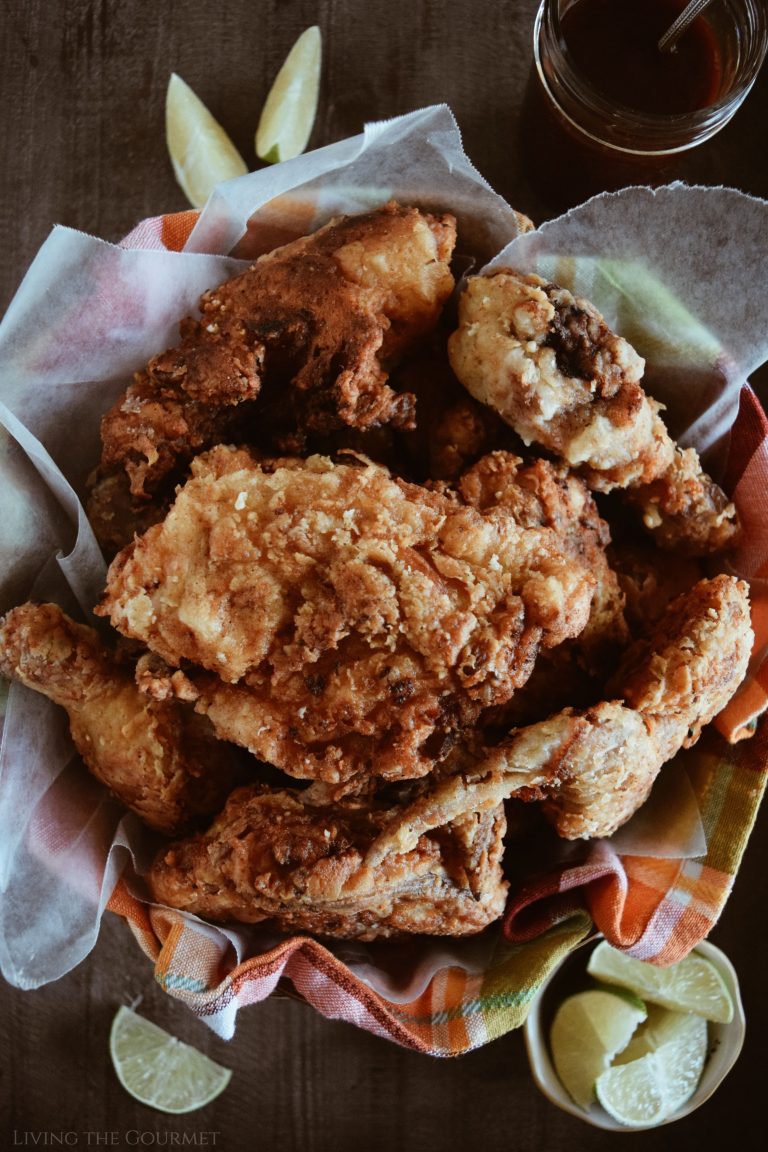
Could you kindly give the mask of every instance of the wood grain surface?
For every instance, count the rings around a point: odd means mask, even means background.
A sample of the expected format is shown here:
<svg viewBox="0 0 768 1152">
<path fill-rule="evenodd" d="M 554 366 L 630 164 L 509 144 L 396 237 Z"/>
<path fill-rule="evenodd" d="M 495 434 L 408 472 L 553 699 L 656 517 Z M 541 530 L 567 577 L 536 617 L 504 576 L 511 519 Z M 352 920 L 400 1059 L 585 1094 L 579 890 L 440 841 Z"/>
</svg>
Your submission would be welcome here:
<svg viewBox="0 0 768 1152">
<path fill-rule="evenodd" d="M 176 70 L 195 89 L 253 165 L 253 132 L 270 82 L 296 36 L 309 24 L 320 23 L 324 37 L 323 96 L 311 144 L 323 145 L 360 131 L 364 123 L 444 100 L 457 117 L 470 158 L 502 195 L 539 221 L 554 213 L 520 145 L 536 0 L 424 0 L 219 0 L 0 0 L 0 313 L 5 309 L 31 259 L 55 222 L 115 241 L 143 217 L 186 207 L 166 155 L 162 109 L 169 73 Z M 235 1040 L 225 1044 L 155 986 L 152 971 L 123 922 L 108 914 L 91 957 L 57 983 L 30 993 L 0 983 L 0 1147 L 215 1147 L 226 1152 L 277 1148 L 287 1152 L 474 1149 L 555 1152 L 614 1148 L 619 1137 L 592 1129 L 548 1104 L 530 1080 L 521 1034 L 512 1034 L 456 1061 L 441 1061 L 406 1052 L 347 1025 L 326 1021 L 298 1001 L 277 998 L 242 1012 Z M 733 1073 L 704 1108 L 676 1125 L 630 1137 L 639 1150 L 684 1149 L 736 1141 L 743 1152 L 764 1147 L 764 1083 L 767 1053 L 765 876 L 768 872 L 768 824 L 762 811 L 731 899 L 711 938 L 728 952 L 739 973 L 748 1022 L 746 1047 Z M 107 1050 L 110 1023 L 118 1005 L 138 997 L 150 1017 L 235 1070 L 226 1094 L 200 1112 L 176 1119 L 146 1109 L 127 1096 L 114 1077 Z M 690 181 L 731 185 L 768 198 L 765 125 L 768 118 L 768 75 L 763 75 L 731 126 L 684 162 L 680 174 Z"/>
</svg>

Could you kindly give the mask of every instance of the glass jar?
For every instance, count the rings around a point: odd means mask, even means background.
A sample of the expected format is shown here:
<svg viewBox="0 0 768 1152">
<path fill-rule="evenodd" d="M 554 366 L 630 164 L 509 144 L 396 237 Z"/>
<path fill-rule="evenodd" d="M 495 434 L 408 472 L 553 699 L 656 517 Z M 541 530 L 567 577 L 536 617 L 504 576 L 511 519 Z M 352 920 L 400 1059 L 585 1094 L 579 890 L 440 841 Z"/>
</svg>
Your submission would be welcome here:
<svg viewBox="0 0 768 1152">
<path fill-rule="evenodd" d="M 680 154 L 706 141 L 728 123 L 752 87 L 768 47 L 768 13 L 764 0 L 718 0 L 696 19 L 707 22 L 701 29 L 710 40 L 712 49 L 712 86 L 703 105 L 688 110 L 648 111 L 625 104 L 616 94 L 608 95 L 584 70 L 569 42 L 569 28 L 575 25 L 573 10 L 582 3 L 609 13 L 611 0 L 542 0 L 534 27 L 534 76 L 548 121 L 538 148 L 553 151 L 549 158 L 554 170 L 567 171 L 570 182 L 582 180 L 584 194 L 634 183 L 660 183 L 674 175 L 674 161 Z M 682 0 L 633 0 L 637 3 L 653 3 L 662 10 L 662 32 L 685 5 Z M 614 0 L 627 18 L 631 0 Z"/>
</svg>

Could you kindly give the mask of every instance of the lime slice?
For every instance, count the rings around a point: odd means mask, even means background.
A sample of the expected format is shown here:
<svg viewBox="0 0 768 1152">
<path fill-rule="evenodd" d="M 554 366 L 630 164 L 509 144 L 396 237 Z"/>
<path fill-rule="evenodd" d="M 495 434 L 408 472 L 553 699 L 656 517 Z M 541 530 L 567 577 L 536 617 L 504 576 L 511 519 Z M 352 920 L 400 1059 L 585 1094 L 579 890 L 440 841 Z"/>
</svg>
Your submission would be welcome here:
<svg viewBox="0 0 768 1152">
<path fill-rule="evenodd" d="M 691 1097 L 699 1083 L 707 1055 L 707 1022 L 695 1014 L 673 1012 L 658 1006 L 651 1006 L 646 1023 L 640 1027 L 612 1067 L 598 1077 L 595 1088 L 598 1101 L 613 1118 L 629 1127 L 649 1126 L 663 1122 Z"/>
<path fill-rule="evenodd" d="M 113 1020 L 110 1036 L 110 1054 L 118 1079 L 129 1094 L 146 1105 L 167 1113 L 186 1113 L 202 1107 L 217 1097 L 226 1087 L 231 1077 L 231 1071 L 217 1064 L 201 1052 L 175 1038 L 164 1030 L 122 1005 Z"/>
<path fill-rule="evenodd" d="M 562 1003 L 555 1016 L 550 1035 L 550 1046 L 554 1067 L 563 1085 L 577 1104 L 586 1110 L 595 1101 L 595 1081 L 611 1064 L 616 1055 L 626 1047 L 638 1025 L 645 1019 L 646 1013 L 644 1009 L 609 991 L 595 989 L 573 995 Z"/>
<path fill-rule="evenodd" d="M 673 1112 L 690 1098 L 699 1083 L 706 1059 L 708 1043 L 707 1021 L 695 1014 L 674 1012 L 657 1005 L 650 1005 L 646 1022 L 637 1031 L 626 1048 L 615 1060 L 616 1066 L 640 1059 L 652 1051 L 659 1057 L 663 1074 L 663 1087 L 668 1113 Z"/>
<path fill-rule="evenodd" d="M 666 1099 L 663 1088 L 664 1075 L 656 1054 L 651 1053 L 628 1064 L 618 1065 L 610 1068 L 598 1077 L 595 1087 L 596 1099 L 614 1119 L 628 1127 L 645 1127 L 661 1123 L 668 1114 Z"/>
<path fill-rule="evenodd" d="M 170 76 L 166 97 L 166 141 L 176 179 L 192 205 L 198 208 L 206 203 L 214 186 L 223 181 L 246 174 L 248 168 L 230 138 L 193 91 L 176 73 Z"/>
<path fill-rule="evenodd" d="M 312 26 L 304 31 L 296 41 L 277 75 L 264 105 L 255 136 L 255 151 L 261 160 L 271 163 L 283 161 L 300 155 L 307 146 L 313 127 L 317 109 L 320 81 L 322 42 L 319 26 Z"/>
<path fill-rule="evenodd" d="M 734 1010 L 733 1001 L 721 976 L 713 964 L 702 956 L 693 952 L 676 964 L 663 968 L 632 958 L 611 947 L 606 941 L 602 941 L 592 952 L 588 965 L 588 972 L 600 980 L 628 988 L 644 999 L 676 1011 L 696 1013 L 706 1019 L 721 1023 L 731 1022 Z"/>
</svg>

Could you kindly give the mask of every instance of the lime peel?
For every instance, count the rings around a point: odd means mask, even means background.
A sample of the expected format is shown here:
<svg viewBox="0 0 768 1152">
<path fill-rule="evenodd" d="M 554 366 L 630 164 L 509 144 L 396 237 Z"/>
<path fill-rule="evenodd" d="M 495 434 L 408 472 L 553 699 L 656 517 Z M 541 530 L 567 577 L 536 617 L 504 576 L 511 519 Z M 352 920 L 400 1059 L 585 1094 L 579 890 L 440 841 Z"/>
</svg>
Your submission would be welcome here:
<svg viewBox="0 0 768 1152">
<path fill-rule="evenodd" d="M 203 1107 L 221 1094 L 229 1083 L 232 1073 L 195 1048 L 181 1041 L 130 1008 L 121 1005 L 114 1018 L 110 1033 L 110 1056 L 120 1083 L 133 1098 L 160 1111 L 173 1114 L 186 1113 Z"/>
</svg>

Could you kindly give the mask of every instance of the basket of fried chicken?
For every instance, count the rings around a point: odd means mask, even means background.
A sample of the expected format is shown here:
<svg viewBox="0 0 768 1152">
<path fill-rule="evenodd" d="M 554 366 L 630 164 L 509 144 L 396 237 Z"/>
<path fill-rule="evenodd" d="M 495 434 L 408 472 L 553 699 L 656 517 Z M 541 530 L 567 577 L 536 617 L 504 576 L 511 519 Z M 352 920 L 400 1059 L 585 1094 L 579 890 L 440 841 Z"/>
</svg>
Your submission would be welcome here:
<svg viewBox="0 0 768 1152">
<path fill-rule="evenodd" d="M 705 470 L 695 448 L 678 445 L 645 378 L 645 360 L 589 300 L 556 281 L 497 262 L 487 269 L 456 269 L 457 223 L 452 213 L 389 198 L 370 210 L 338 215 L 207 288 L 169 348 L 160 348 L 119 392 L 100 422 L 100 457 L 90 465 L 83 505 L 108 566 L 90 621 L 35 597 L 8 609 L 0 624 L 0 671 L 64 710 L 73 747 L 91 774 L 144 827 L 151 852 L 132 884 L 148 903 L 235 932 L 263 924 L 283 939 L 374 942 L 473 937 L 504 930 L 522 843 L 609 841 L 645 804 L 660 773 L 720 716 L 745 682 L 754 641 L 748 584 L 730 563 L 745 533 L 731 496 Z"/>
</svg>

